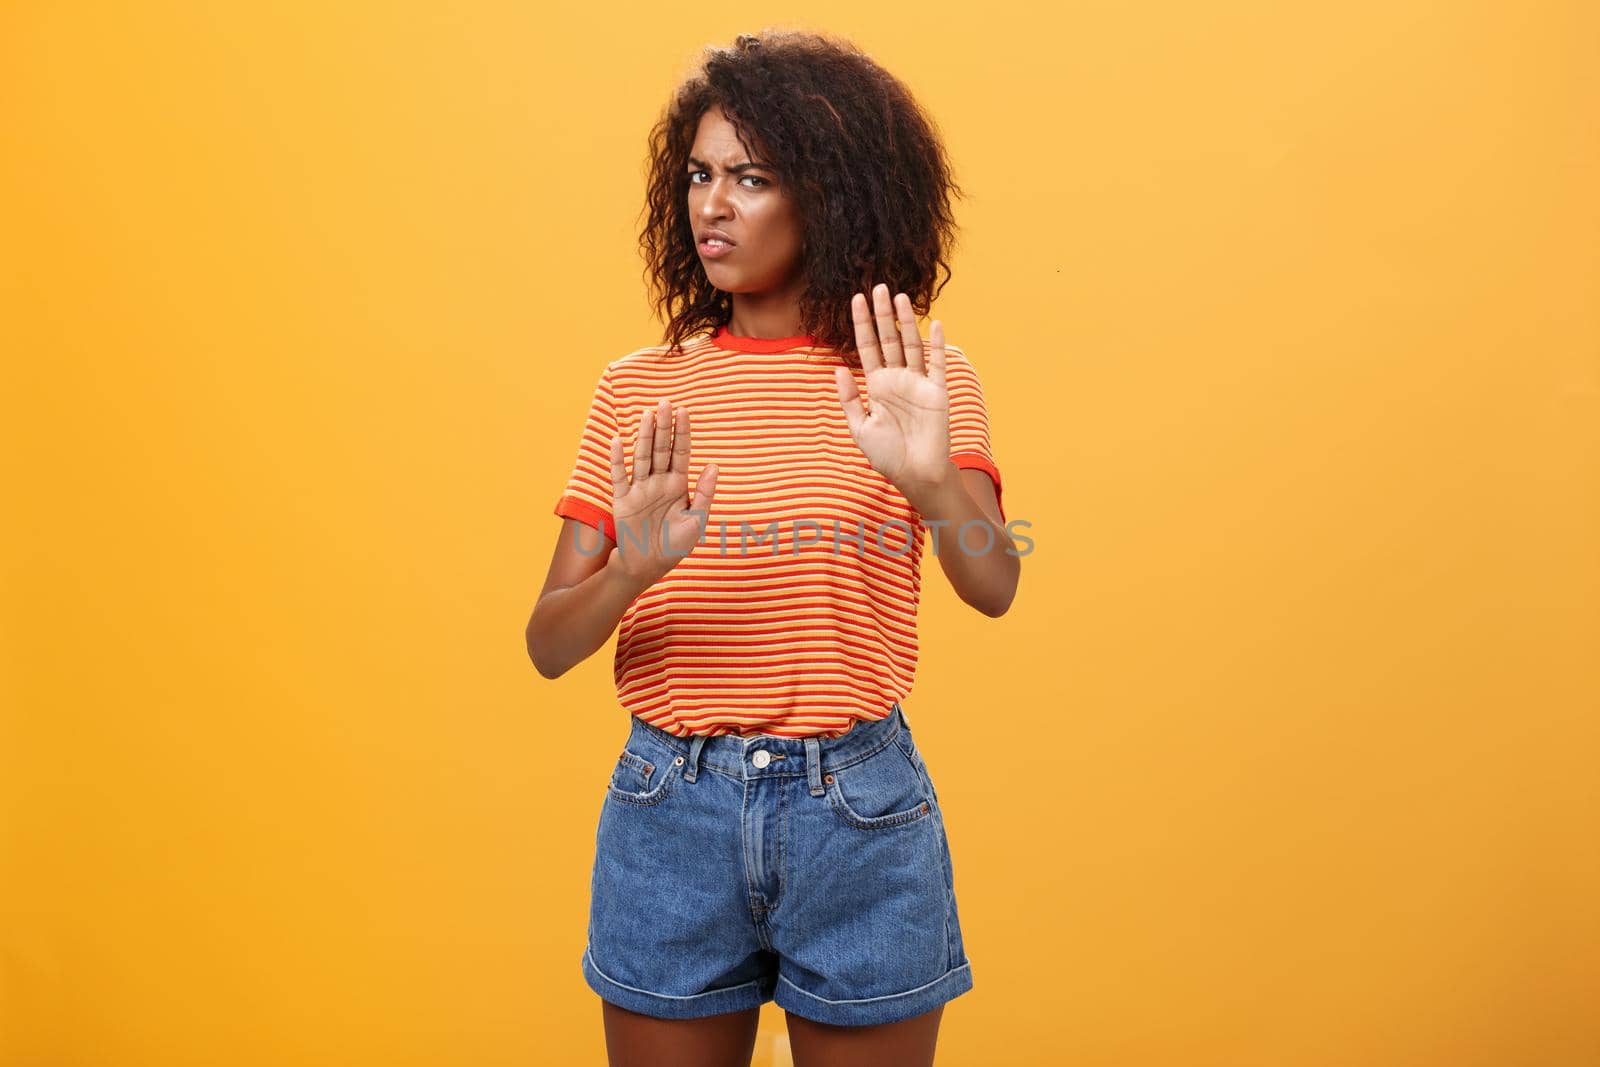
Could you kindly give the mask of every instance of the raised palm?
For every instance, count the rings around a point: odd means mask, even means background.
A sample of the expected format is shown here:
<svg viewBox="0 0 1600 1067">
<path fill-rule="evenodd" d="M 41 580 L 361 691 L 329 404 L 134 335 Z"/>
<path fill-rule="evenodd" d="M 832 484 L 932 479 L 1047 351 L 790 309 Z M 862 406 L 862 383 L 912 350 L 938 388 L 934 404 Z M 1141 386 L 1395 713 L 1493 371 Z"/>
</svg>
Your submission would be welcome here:
<svg viewBox="0 0 1600 1067">
<path fill-rule="evenodd" d="M 875 322 L 861 293 L 851 298 L 857 349 L 861 356 L 870 411 L 864 409 L 854 378 L 846 367 L 836 370 L 836 381 L 850 434 L 873 468 L 909 497 L 939 482 L 949 461 L 949 418 L 942 325 L 937 319 L 932 325 L 925 364 L 923 344 L 909 298 L 902 292 L 891 306 L 887 285 L 878 285 L 873 292 Z"/>
<path fill-rule="evenodd" d="M 611 447 L 613 514 L 618 539 L 611 558 L 644 588 L 654 583 L 690 552 L 703 535 L 717 476 L 716 465 L 708 465 L 700 474 L 692 501 L 687 496 L 687 476 L 691 442 L 689 412 L 684 407 L 672 408 L 663 397 L 655 408 L 646 410 L 640 422 L 631 477 L 625 468 L 622 438 L 614 435 Z"/>
</svg>

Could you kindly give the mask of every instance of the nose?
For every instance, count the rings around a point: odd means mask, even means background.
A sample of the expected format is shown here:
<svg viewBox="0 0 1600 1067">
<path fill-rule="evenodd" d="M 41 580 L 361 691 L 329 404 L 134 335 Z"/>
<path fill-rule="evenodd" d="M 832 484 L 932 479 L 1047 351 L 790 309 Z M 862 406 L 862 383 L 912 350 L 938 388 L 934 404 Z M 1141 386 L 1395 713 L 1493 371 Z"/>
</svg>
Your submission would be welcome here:
<svg viewBox="0 0 1600 1067">
<path fill-rule="evenodd" d="M 702 203 L 701 216 L 708 221 L 727 217 L 727 185 L 730 175 L 712 179 L 714 180 L 705 186 L 705 195 Z"/>
</svg>

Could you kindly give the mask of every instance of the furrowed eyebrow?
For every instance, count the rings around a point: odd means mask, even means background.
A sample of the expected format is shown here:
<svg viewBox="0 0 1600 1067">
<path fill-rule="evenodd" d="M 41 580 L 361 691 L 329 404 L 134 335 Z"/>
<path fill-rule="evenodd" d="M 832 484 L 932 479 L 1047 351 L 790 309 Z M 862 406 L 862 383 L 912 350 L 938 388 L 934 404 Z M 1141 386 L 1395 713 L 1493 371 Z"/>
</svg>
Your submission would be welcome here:
<svg viewBox="0 0 1600 1067">
<path fill-rule="evenodd" d="M 725 169 L 733 174 L 756 168 L 770 170 L 774 169 L 763 163 L 747 161 L 730 166 Z M 689 164 L 699 169 L 709 169 L 709 164 L 690 155 L 688 160 Z"/>
</svg>

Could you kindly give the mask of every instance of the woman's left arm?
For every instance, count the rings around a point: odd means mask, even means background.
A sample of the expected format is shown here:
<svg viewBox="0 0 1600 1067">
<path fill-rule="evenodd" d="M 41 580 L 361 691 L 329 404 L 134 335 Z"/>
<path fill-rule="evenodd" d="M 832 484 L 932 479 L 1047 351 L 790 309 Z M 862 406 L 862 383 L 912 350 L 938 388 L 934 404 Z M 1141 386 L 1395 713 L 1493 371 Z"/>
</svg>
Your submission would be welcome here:
<svg viewBox="0 0 1600 1067">
<path fill-rule="evenodd" d="M 903 292 L 892 299 L 885 284 L 874 287 L 871 304 L 859 293 L 852 296 L 852 315 L 871 408 L 868 412 L 851 374 L 841 366 L 836 372 L 839 395 L 850 433 L 873 467 L 900 490 L 928 527 L 934 551 L 953 587 L 963 601 L 992 618 L 1005 614 L 1013 600 L 1019 580 L 1020 558 L 1005 525 L 995 484 L 985 470 L 958 467 L 951 456 L 950 406 L 942 322 L 934 320 L 926 350 L 908 298 Z"/>
<path fill-rule="evenodd" d="M 930 545 L 959 598 L 989 617 L 999 617 L 1009 609 L 1018 587 L 1020 572 L 1020 557 L 1002 519 L 994 484 L 987 473 L 947 462 L 945 479 L 907 498 L 929 528 Z"/>
</svg>

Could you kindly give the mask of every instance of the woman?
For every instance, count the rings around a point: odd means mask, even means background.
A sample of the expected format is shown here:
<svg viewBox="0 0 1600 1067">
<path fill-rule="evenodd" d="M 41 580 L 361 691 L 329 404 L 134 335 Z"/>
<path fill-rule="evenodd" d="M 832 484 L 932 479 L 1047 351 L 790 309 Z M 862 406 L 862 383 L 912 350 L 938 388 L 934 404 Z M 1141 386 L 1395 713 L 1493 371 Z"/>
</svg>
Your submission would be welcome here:
<svg viewBox="0 0 1600 1067">
<path fill-rule="evenodd" d="M 900 83 L 846 43 L 815 34 L 741 35 L 732 48 L 715 50 L 676 94 L 652 135 L 647 224 L 641 241 L 668 329 L 665 342 L 609 362 L 595 389 L 575 465 L 555 509 L 564 526 L 526 636 L 530 654 L 543 676 L 556 678 L 618 634 L 614 677 L 631 724 L 601 803 L 583 976 L 600 996 L 612 1064 L 749 1064 L 761 1003 L 784 1007 L 796 1064 L 930 1064 L 944 1002 L 973 987 L 956 909 L 951 859 L 937 794 L 901 706 L 914 678 L 923 529 L 958 596 L 990 617 L 1005 613 L 1014 595 L 1020 567 L 1007 532 L 981 388 L 971 364 L 934 321 L 925 344 L 915 318 L 930 306 L 953 232 L 948 200 L 957 189 L 932 126 Z"/>
</svg>

